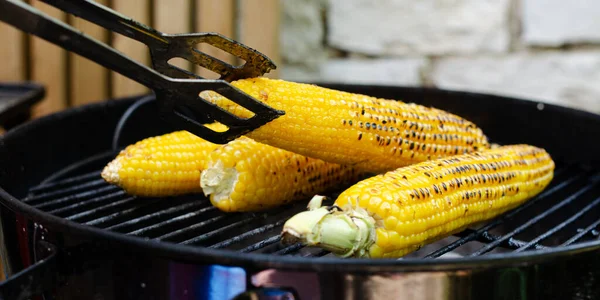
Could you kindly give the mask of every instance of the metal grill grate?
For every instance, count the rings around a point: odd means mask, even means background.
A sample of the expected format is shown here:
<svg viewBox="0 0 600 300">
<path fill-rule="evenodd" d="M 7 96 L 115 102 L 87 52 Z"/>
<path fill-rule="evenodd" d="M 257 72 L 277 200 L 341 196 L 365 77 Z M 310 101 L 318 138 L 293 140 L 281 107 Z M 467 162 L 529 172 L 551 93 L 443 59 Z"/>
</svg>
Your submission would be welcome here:
<svg viewBox="0 0 600 300">
<path fill-rule="evenodd" d="M 252 252 L 276 255 L 295 255 L 309 257 L 320 257 L 332 255 L 326 251 L 303 246 L 298 244 L 287 246 L 281 244 L 279 234 L 283 224 L 291 215 L 305 209 L 306 202 L 301 202 L 265 212 L 255 213 L 223 213 L 214 208 L 203 195 L 190 195 L 165 199 L 131 197 L 117 187 L 109 185 L 100 178 L 100 171 L 84 172 L 90 166 L 104 165 L 112 155 L 108 153 L 66 168 L 62 173 L 51 176 L 51 180 L 33 188 L 24 202 L 52 214 L 76 222 L 125 234 L 167 242 L 194 246 L 231 249 L 246 253 Z M 475 228 L 471 228 L 438 242 L 428 245 L 405 257 L 430 259 L 442 256 L 476 256 L 492 253 L 516 252 L 565 246 L 578 242 L 599 239 L 600 209 L 595 209 L 600 203 L 600 174 L 582 166 L 562 166 L 559 162 L 553 181 L 545 191 L 523 205 L 493 220 Z"/>
</svg>

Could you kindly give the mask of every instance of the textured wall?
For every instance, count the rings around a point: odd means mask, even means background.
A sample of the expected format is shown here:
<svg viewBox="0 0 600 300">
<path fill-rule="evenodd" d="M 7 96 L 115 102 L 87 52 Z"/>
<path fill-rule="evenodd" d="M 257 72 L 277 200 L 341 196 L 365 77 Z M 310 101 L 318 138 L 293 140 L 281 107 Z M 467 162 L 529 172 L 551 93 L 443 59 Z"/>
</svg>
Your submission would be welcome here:
<svg viewBox="0 0 600 300">
<path fill-rule="evenodd" d="M 522 97 L 584 109 L 600 113 L 600 1 L 587 0 L 381 0 L 283 0 L 283 27 L 281 33 L 283 61 L 281 77 L 289 80 L 436 86 L 442 88 L 468 90 Z"/>
</svg>

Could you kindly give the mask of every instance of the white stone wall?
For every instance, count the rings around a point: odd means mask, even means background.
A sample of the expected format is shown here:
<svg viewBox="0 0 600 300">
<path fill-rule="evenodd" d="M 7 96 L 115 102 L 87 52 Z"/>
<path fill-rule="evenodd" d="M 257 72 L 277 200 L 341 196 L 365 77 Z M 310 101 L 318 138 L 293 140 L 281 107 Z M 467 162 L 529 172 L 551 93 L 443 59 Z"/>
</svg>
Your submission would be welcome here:
<svg viewBox="0 0 600 300">
<path fill-rule="evenodd" d="M 578 108 L 600 113 L 600 1 L 589 0 L 389 0 L 283 0 L 282 51 L 283 55 L 282 78 L 290 80 L 395 85 L 417 85 L 474 91 L 521 97 Z"/>
</svg>

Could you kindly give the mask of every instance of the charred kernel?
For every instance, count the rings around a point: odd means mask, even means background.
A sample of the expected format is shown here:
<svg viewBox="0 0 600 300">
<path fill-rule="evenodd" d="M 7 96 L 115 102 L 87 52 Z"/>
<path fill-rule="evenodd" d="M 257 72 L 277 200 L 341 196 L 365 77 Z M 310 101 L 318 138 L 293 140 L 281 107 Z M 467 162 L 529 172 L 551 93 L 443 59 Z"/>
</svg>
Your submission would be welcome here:
<svg viewBox="0 0 600 300">
<path fill-rule="evenodd" d="M 362 132 L 359 132 L 358 139 L 359 140 L 363 139 L 362 138 Z"/>
<path fill-rule="evenodd" d="M 353 124 L 352 120 L 349 120 L 348 123 L 349 125 L 353 125 Z"/>
</svg>

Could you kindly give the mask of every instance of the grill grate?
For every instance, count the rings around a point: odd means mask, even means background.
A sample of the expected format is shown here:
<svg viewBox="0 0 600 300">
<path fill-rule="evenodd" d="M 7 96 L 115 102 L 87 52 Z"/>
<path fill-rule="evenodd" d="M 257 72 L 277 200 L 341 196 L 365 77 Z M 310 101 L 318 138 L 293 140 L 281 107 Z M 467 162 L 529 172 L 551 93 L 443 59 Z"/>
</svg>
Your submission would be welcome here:
<svg viewBox="0 0 600 300">
<path fill-rule="evenodd" d="M 268 253 L 274 255 L 293 255 L 318 258 L 333 255 L 326 251 L 297 244 L 286 246 L 281 244 L 279 234 L 283 224 L 290 216 L 305 209 L 305 202 L 297 203 L 265 212 L 255 213 L 223 213 L 214 208 L 203 195 L 172 197 L 167 200 L 155 198 L 141 198 L 129 196 L 119 188 L 107 184 L 100 177 L 100 171 L 89 172 L 89 165 L 104 165 L 112 155 L 103 154 L 66 168 L 64 172 L 55 174 L 46 182 L 31 189 L 29 195 L 23 201 L 46 212 L 80 223 L 133 236 L 192 246 L 234 250 L 244 253 Z M 477 256 L 493 253 L 520 252 L 566 246 L 579 242 L 598 239 L 600 222 L 600 188 L 600 174 L 579 165 L 563 166 L 558 162 L 555 178 L 548 188 L 538 196 L 519 207 L 493 220 L 475 228 L 471 228 L 438 242 L 429 245 L 405 257 L 430 259 L 445 256 Z"/>
</svg>

